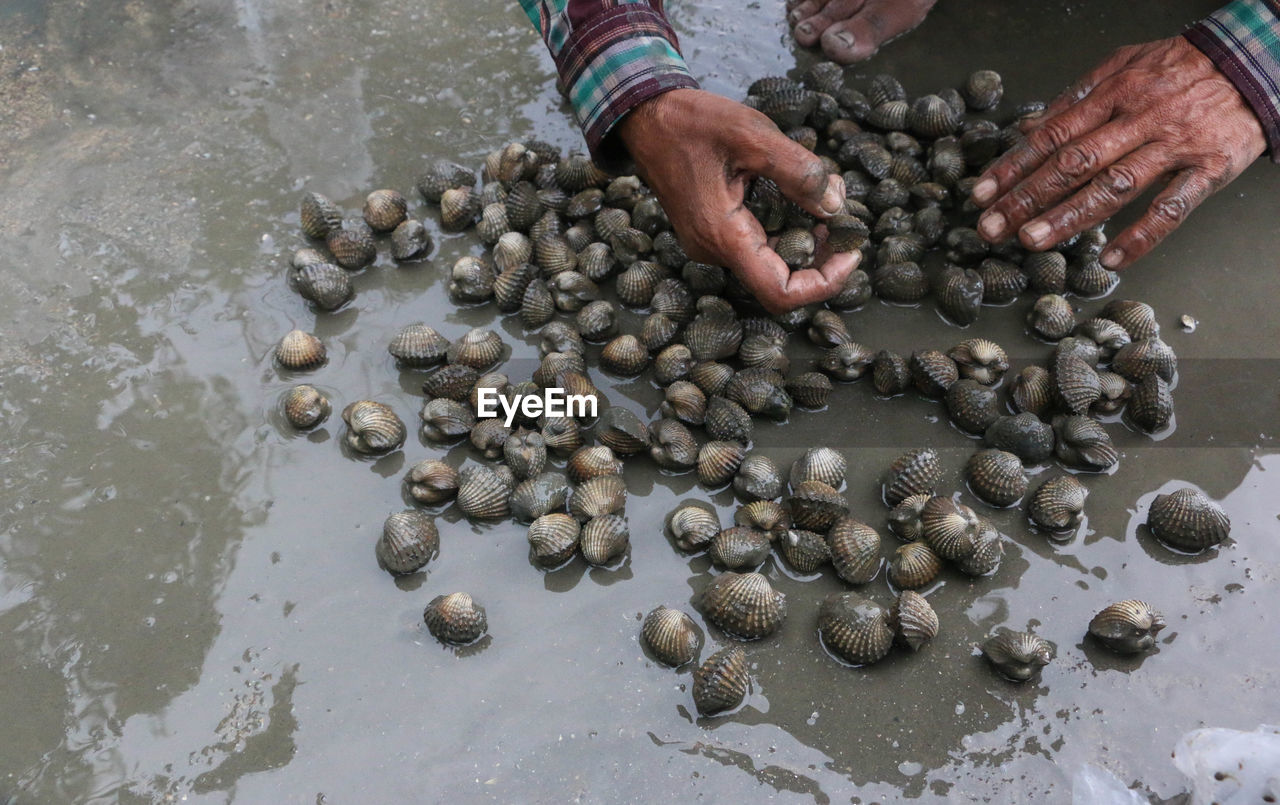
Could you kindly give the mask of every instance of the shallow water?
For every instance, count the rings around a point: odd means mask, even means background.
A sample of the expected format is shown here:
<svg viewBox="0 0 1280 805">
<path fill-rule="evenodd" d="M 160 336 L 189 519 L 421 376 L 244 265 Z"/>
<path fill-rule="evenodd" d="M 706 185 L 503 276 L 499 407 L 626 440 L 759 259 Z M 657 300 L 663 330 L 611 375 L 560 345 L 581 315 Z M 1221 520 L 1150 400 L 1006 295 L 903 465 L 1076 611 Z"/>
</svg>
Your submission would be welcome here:
<svg viewBox="0 0 1280 805">
<path fill-rule="evenodd" d="M 283 283 L 283 266 L 298 244 L 296 202 L 303 187 L 322 191 L 353 211 L 375 186 L 407 190 L 426 161 L 443 156 L 473 164 L 506 139 L 534 135 L 571 148 L 580 139 L 555 99 L 550 61 L 513 3 L 123 2 L 26 2 L 0 7 L 0 143 L 0 466 L 0 713 L 0 797 L 16 802 L 534 800 L 757 796 L 851 802 L 964 798 L 1063 801 L 1079 766 L 1095 762 L 1158 801 L 1185 791 L 1168 753 L 1181 733 L 1203 725 L 1248 729 L 1276 718 L 1280 485 L 1278 349 L 1280 176 L 1273 165 L 1257 164 L 1125 278 L 1116 295 L 1152 302 L 1180 359 L 1176 432 L 1159 442 L 1112 426 L 1124 456 L 1114 475 L 1089 479 L 1088 531 L 1063 545 L 1031 532 L 1018 511 L 985 511 L 1014 542 L 997 576 L 972 582 L 950 573 L 930 596 L 944 631 L 927 649 L 858 671 L 837 665 L 813 638 L 815 603 L 840 584 L 769 571 L 792 604 L 781 634 L 748 647 L 755 687 L 746 708 L 728 719 L 694 717 L 688 675 L 656 666 L 638 646 L 639 617 L 660 603 L 683 607 L 710 576 L 707 559 L 680 556 L 661 533 L 663 517 L 682 499 L 708 497 L 689 476 L 662 475 L 638 460 L 627 469 L 632 552 L 621 570 L 589 570 L 579 561 L 548 575 L 529 566 L 522 526 L 471 526 L 451 508 L 441 514 L 442 554 L 424 573 L 395 583 L 375 565 L 372 545 L 386 514 L 405 506 L 398 477 L 414 460 L 444 453 L 412 436 L 405 450 L 372 462 L 343 455 L 337 414 L 315 434 L 290 434 L 272 413 L 278 394 L 298 379 L 272 368 L 270 348 L 293 325 L 315 331 L 330 346 L 330 364 L 308 377 L 336 401 L 379 398 L 416 423 L 420 375 L 396 371 L 384 345 L 397 326 L 422 319 L 451 337 L 495 319 L 492 307 L 457 310 L 443 293 L 446 267 L 478 247 L 469 236 L 442 235 L 429 262 L 398 268 L 385 257 L 356 278 L 357 301 L 339 314 L 315 316 Z M 856 72 L 896 71 L 915 93 L 946 85 L 979 66 L 1004 72 L 1011 102 L 1050 95 L 1117 45 L 1174 33 L 1215 3 L 943 4 L 922 29 Z M 953 482 L 973 446 L 932 402 L 876 399 L 863 382 L 839 387 L 827 413 L 797 413 L 786 426 L 757 422 L 757 448 L 785 465 L 812 444 L 834 444 L 849 458 L 853 512 L 881 526 L 876 475 L 907 446 L 938 446 Z M 810 63 L 788 45 L 780 3 L 672 2 L 668 5 L 694 69 L 710 89 L 737 95 L 752 78 Z M 1026 301 L 986 311 L 963 335 L 931 312 L 874 305 L 847 317 L 860 342 L 899 350 L 947 346 L 974 333 L 997 338 L 1020 366 L 1049 352 L 1022 332 Z M 1175 557 L 1137 527 L 1153 494 L 1184 483 L 1201 487 L 1228 509 L 1236 542 L 1205 557 Z M 1106 656 L 1080 640 L 1089 617 L 1105 603 L 1130 596 L 1151 600 L 1170 620 L 1157 654 L 1135 661 Z M 1020 687 L 995 678 L 970 648 L 996 625 L 1031 626 L 1059 646 L 1040 682 Z M 421 609 L 433 595 L 467 589 L 487 606 L 492 640 L 458 654 L 438 646 L 421 627 Z M 652 415 L 659 397 L 649 384 L 595 374 L 610 401 Z M 498 320 L 519 378 L 537 349 L 515 321 Z M 709 496 L 728 520 L 734 501 L 722 491 Z M 1193 334 L 1175 326 L 1183 312 L 1201 321 Z M 889 600 L 882 576 L 869 594 Z"/>
</svg>

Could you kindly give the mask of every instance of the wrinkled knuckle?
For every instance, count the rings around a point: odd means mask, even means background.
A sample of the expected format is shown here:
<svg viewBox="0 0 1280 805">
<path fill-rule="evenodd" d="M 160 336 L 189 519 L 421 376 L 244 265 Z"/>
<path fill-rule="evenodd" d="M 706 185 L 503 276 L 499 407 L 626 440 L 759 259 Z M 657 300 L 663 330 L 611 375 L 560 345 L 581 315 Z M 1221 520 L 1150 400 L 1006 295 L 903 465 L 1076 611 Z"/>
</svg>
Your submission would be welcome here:
<svg viewBox="0 0 1280 805">
<path fill-rule="evenodd" d="M 1160 200 L 1153 205 L 1152 212 L 1154 218 L 1159 222 L 1166 225 L 1176 226 L 1186 219 L 1193 205 L 1185 195 L 1179 193 Z"/>
<path fill-rule="evenodd" d="M 1058 155 L 1058 170 L 1066 179 L 1078 179 L 1096 172 L 1101 158 L 1096 146 L 1085 144 L 1076 144 L 1064 148 Z"/>
<path fill-rule="evenodd" d="M 1033 213 L 1037 207 L 1037 200 L 1034 194 L 1028 189 L 1024 187 L 1019 187 L 1010 192 L 1008 196 L 1008 210 L 1015 215 L 1029 215 Z"/>
<path fill-rule="evenodd" d="M 1069 127 L 1056 118 L 1047 122 L 1030 136 L 1029 140 L 1036 151 L 1043 154 L 1048 154 L 1056 152 L 1068 144 L 1071 140 L 1071 133 Z"/>
<path fill-rule="evenodd" d="M 1098 178 L 1097 186 L 1100 191 L 1114 198 L 1122 198 L 1132 193 L 1137 185 L 1137 179 L 1131 167 L 1121 163 L 1117 163 L 1110 166 L 1101 172 Z"/>
</svg>

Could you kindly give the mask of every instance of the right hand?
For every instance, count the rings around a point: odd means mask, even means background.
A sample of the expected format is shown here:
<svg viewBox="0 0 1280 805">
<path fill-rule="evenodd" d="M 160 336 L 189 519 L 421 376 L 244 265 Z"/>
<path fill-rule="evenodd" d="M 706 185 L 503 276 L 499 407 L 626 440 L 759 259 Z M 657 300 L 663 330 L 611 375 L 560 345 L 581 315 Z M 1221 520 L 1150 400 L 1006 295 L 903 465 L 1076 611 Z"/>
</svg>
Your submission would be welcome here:
<svg viewBox="0 0 1280 805">
<path fill-rule="evenodd" d="M 849 64 L 870 58 L 881 45 L 917 27 L 925 18 L 937 0 L 787 0 L 788 20 L 798 43 L 806 47 L 820 45 L 826 56 L 835 62 Z"/>
<path fill-rule="evenodd" d="M 617 130 L 643 178 L 660 201 L 686 253 L 694 260 L 721 265 L 729 269 L 769 312 L 780 313 L 836 295 L 862 256 L 857 252 L 832 254 L 819 268 L 792 271 L 769 246 L 762 226 L 743 205 L 748 180 L 757 175 L 772 179 L 787 197 L 821 220 L 844 209 L 844 181 L 837 175 L 826 175 L 819 157 L 783 135 L 765 115 L 731 100 L 702 90 L 674 89 L 640 103 L 623 118 Z"/>
</svg>

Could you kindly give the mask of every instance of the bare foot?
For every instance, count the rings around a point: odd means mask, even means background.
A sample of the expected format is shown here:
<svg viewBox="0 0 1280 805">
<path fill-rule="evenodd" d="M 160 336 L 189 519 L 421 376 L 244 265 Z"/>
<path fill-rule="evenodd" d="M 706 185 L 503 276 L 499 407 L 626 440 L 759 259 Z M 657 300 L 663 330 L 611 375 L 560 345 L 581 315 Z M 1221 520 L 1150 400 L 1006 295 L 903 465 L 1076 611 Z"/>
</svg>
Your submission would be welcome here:
<svg viewBox="0 0 1280 805">
<path fill-rule="evenodd" d="M 937 0 L 787 0 L 788 20 L 798 43 L 807 47 L 820 45 L 827 57 L 836 62 L 847 64 L 867 59 L 875 53 L 881 45 L 918 26 Z"/>
</svg>

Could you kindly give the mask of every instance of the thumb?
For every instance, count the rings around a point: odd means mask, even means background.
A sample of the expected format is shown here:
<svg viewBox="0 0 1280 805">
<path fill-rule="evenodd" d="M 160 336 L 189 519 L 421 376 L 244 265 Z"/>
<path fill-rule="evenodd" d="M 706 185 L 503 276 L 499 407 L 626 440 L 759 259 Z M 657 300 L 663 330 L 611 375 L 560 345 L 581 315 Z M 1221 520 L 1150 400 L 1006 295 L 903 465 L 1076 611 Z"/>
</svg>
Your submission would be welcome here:
<svg viewBox="0 0 1280 805">
<path fill-rule="evenodd" d="M 845 185 L 840 175 L 827 173 L 822 162 L 816 155 L 783 134 L 769 122 L 767 130 L 762 125 L 735 155 L 738 166 L 746 171 L 771 179 L 788 198 L 816 217 L 825 219 L 843 210 L 845 199 Z"/>
</svg>

